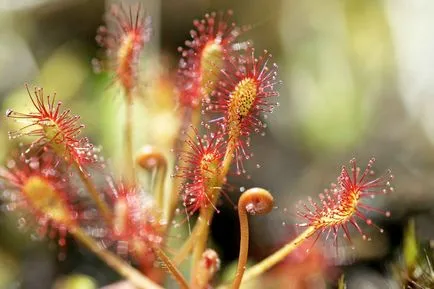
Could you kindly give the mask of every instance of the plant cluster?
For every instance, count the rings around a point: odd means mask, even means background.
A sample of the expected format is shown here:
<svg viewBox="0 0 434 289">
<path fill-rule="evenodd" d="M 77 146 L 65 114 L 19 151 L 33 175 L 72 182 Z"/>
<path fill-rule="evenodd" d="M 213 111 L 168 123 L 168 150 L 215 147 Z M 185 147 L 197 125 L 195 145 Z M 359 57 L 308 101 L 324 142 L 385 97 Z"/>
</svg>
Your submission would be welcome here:
<svg viewBox="0 0 434 289">
<path fill-rule="evenodd" d="M 127 110 L 124 125 L 124 168 L 122 175 L 115 176 L 104 173 L 105 164 L 100 152 L 81 133 L 84 127 L 79 121 L 79 116 L 73 114 L 51 95 L 46 94 L 42 88 L 27 89 L 33 109 L 29 112 L 6 111 L 6 116 L 22 124 L 21 128 L 10 133 L 11 138 L 28 136 L 34 139 L 1 169 L 0 174 L 9 209 L 27 211 L 27 219 L 34 221 L 41 235 L 58 231 L 60 245 L 64 245 L 65 235 L 70 235 L 93 252 L 138 288 L 163 288 L 165 274 L 169 273 L 177 282 L 180 288 L 200 289 L 215 286 L 214 280 L 221 263 L 216 252 L 208 247 L 210 225 L 227 181 L 227 176 L 232 172 L 241 179 L 245 176 L 244 162 L 252 157 L 250 135 L 263 133 L 265 127 L 264 116 L 278 106 L 277 101 L 279 84 L 278 69 L 269 52 L 257 53 L 251 41 L 241 41 L 240 37 L 251 28 L 231 23 L 232 11 L 206 14 L 203 20 L 195 20 L 191 37 L 179 51 L 181 55 L 174 94 L 177 100 L 179 117 L 182 125 L 173 149 L 177 163 L 172 166 L 158 147 L 147 145 L 136 154 L 133 147 L 133 113 L 134 99 L 139 92 L 141 54 L 151 39 L 151 21 L 139 5 L 126 6 L 114 5 L 107 16 L 108 25 L 98 28 L 97 42 L 107 51 L 105 59 L 93 61 L 96 68 L 113 72 L 113 79 L 122 89 Z M 354 227 L 366 239 L 361 223 L 376 226 L 365 213 L 372 211 L 389 217 L 390 213 L 372 207 L 364 200 L 393 191 L 390 171 L 377 178 L 373 176 L 374 159 L 370 159 L 366 168 L 361 170 L 352 159 L 349 168 L 343 166 L 336 183 L 319 195 L 318 202 L 311 199 L 298 205 L 297 214 L 303 221 L 298 226 L 305 229 L 296 238 L 256 265 L 246 269 L 249 243 L 248 215 L 263 215 L 275 208 L 272 194 L 263 188 L 251 188 L 242 193 L 238 201 L 241 238 L 237 270 L 230 284 L 220 284 L 218 288 L 239 288 L 241 284 L 257 277 L 281 261 L 310 237 L 333 236 L 336 246 L 340 232 L 351 242 L 349 226 Z M 168 234 L 179 206 L 187 219 L 198 214 L 197 220 L 189 236 L 175 254 L 168 254 L 166 247 Z M 116 245 L 116 251 L 99 246 L 98 239 L 82 224 L 89 222 L 89 218 L 98 219 L 104 229 L 104 238 Z M 136 176 L 138 168 L 144 170 L 154 177 L 151 193 L 145 191 Z M 80 204 L 84 196 L 78 193 L 78 187 L 72 177 L 79 177 L 86 191 L 86 197 L 92 200 L 93 215 Z M 177 267 L 192 253 L 189 281 Z M 102 175 L 106 181 L 105 189 L 95 184 L 95 178 Z M 165 186 L 168 172 L 172 171 L 169 187 Z M 133 267 L 127 260 L 132 260 L 137 266 Z M 165 270 L 157 265 L 160 261 Z"/>
</svg>

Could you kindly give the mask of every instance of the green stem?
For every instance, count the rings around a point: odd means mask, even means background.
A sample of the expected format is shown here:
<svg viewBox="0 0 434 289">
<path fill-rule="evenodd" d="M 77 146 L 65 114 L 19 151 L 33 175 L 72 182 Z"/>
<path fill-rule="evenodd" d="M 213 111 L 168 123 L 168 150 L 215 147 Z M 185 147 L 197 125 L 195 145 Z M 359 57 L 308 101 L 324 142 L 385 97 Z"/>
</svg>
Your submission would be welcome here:
<svg viewBox="0 0 434 289">
<path fill-rule="evenodd" d="M 160 248 L 156 247 L 152 249 L 154 250 L 154 251 L 160 259 L 165 265 L 173 277 L 177 282 L 181 289 L 189 289 L 188 283 L 182 275 L 181 273 L 170 259 Z"/>
<path fill-rule="evenodd" d="M 200 214 L 198 222 L 199 227 L 198 232 L 195 239 L 195 243 L 193 251 L 192 270 L 190 271 L 194 274 L 191 275 L 195 277 L 199 269 L 201 257 L 207 246 L 207 242 L 209 233 L 209 227 L 212 217 L 214 213 L 214 209 L 213 206 L 207 206 L 209 207 L 202 208 Z"/>
<path fill-rule="evenodd" d="M 126 100 L 127 98 L 126 104 L 125 127 L 125 154 L 124 158 L 125 166 L 125 176 L 126 180 L 134 185 L 136 176 L 135 175 L 135 168 L 133 158 L 133 119 L 133 102 L 132 95 L 131 91 L 126 91 Z"/>
<path fill-rule="evenodd" d="M 285 258 L 316 232 L 317 232 L 316 227 L 310 226 L 303 232 L 296 237 L 296 238 L 274 253 L 257 264 L 253 266 L 246 271 L 242 280 L 243 284 L 257 277 L 265 272 L 275 265 L 280 262 Z M 224 289 L 231 288 L 231 285 L 223 285 L 218 287 L 218 289 Z"/>
<path fill-rule="evenodd" d="M 166 178 L 167 170 L 167 165 L 164 165 L 164 166 L 156 168 L 155 176 L 154 181 L 154 185 L 153 192 L 156 199 L 156 205 L 157 205 L 159 209 L 163 210 L 164 204 L 164 197 L 165 189 L 164 191 Z"/>
<path fill-rule="evenodd" d="M 233 160 L 236 148 L 236 145 L 237 139 L 233 138 L 231 138 L 228 142 L 224 157 L 222 164 L 222 170 L 221 168 L 219 179 L 220 179 L 220 183 L 223 184 L 224 182 Z"/>
<path fill-rule="evenodd" d="M 181 248 L 178 251 L 173 260 L 176 265 L 178 265 L 182 263 L 187 257 L 190 252 L 194 246 L 195 245 L 195 241 L 198 237 L 199 232 L 200 232 L 204 229 L 200 228 L 205 224 L 203 222 L 197 221 L 201 223 L 196 225 L 195 225 L 193 229 L 193 230 L 188 238 L 183 244 Z"/>
<path fill-rule="evenodd" d="M 129 280 L 136 288 L 141 289 L 164 289 L 164 288 L 155 283 L 142 274 L 137 270 L 121 259 L 116 255 L 111 252 L 104 249 L 99 246 L 95 240 L 90 237 L 79 227 L 76 227 L 70 230 L 70 234 L 105 262 L 109 266 L 111 267 L 121 275 Z"/>
<path fill-rule="evenodd" d="M 249 236 L 248 219 L 246 209 L 239 206 L 238 207 L 239 218 L 240 224 L 240 248 L 237 268 L 236 275 L 232 285 L 232 289 L 238 289 L 240 286 L 242 280 L 246 265 L 248 257 L 249 241 Z"/>
<path fill-rule="evenodd" d="M 80 178 L 84 184 L 91 197 L 95 203 L 99 212 L 100 212 L 105 221 L 107 225 L 111 226 L 113 220 L 113 216 L 111 211 L 106 203 L 101 197 L 100 193 L 97 191 L 96 187 L 89 176 L 81 169 L 77 163 L 74 163 L 74 166 L 78 172 Z"/>
<path fill-rule="evenodd" d="M 137 155 L 136 159 L 136 163 L 150 175 L 152 179 L 152 190 L 157 206 L 159 210 L 163 211 L 164 207 L 164 203 L 165 185 L 167 170 L 167 161 L 163 154 L 156 148 L 152 146 L 148 145 L 143 147 Z"/>
</svg>

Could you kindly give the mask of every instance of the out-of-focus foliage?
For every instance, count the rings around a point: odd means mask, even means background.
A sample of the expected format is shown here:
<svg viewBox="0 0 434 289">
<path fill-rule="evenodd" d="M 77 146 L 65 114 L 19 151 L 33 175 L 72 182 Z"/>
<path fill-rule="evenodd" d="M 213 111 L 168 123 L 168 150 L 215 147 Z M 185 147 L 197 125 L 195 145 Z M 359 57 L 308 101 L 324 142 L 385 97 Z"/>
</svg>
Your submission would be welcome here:
<svg viewBox="0 0 434 289">
<path fill-rule="evenodd" d="M 71 275 L 61 279 L 56 282 L 53 289 L 94 289 L 98 288 L 92 278 L 88 276 L 80 274 L 75 274 L 77 275 Z"/>
<path fill-rule="evenodd" d="M 418 248 L 418 244 L 416 238 L 416 232 L 415 223 L 413 219 L 409 221 L 409 222 L 404 235 L 404 242 L 403 251 L 405 262 L 405 266 L 406 264 L 407 268 L 411 268 L 415 266 L 417 259 L 419 255 Z"/>
<path fill-rule="evenodd" d="M 294 129 L 300 136 L 302 142 L 314 153 L 320 154 L 325 151 L 350 150 L 368 134 L 379 108 L 387 82 L 392 72 L 392 45 L 385 11 L 380 1 L 344 1 L 336 0 L 323 2 L 308 0 L 310 1 L 283 1 L 284 10 L 289 12 L 287 17 L 282 17 L 280 28 L 285 58 L 283 60 L 285 67 L 285 89 L 290 92 L 291 97 L 282 99 L 284 107 L 277 115 L 278 129 L 286 131 Z M 288 138 L 288 134 L 279 133 L 279 137 Z"/>
<path fill-rule="evenodd" d="M 343 275 L 339 278 L 338 285 L 338 289 L 347 289 L 346 287 L 345 280 L 345 276 Z"/>
</svg>

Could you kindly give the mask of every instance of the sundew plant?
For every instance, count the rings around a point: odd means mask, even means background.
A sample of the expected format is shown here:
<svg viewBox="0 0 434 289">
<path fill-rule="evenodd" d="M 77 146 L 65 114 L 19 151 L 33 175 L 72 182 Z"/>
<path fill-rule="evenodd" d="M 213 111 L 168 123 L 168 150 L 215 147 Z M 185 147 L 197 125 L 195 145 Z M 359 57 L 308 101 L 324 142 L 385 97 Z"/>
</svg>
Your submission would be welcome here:
<svg viewBox="0 0 434 289">
<path fill-rule="evenodd" d="M 33 84 L 24 84 L 28 95 L 27 111 L 10 107 L 5 113 L 6 121 L 18 128 L 9 131 L 9 139 L 22 141 L 0 169 L 1 188 L 6 211 L 13 211 L 23 216 L 39 235 L 58 240 L 59 247 L 69 246 L 65 240 L 68 236 L 89 250 L 136 288 L 145 289 L 167 288 L 169 277 L 182 289 L 233 288 L 253 284 L 296 251 L 308 257 L 319 243 L 329 243 L 336 248 L 343 244 L 355 247 L 352 237 L 355 233 L 367 242 L 370 238 L 365 229 L 370 226 L 382 233 L 382 229 L 371 218 L 372 214 L 388 218 L 392 213 L 375 205 L 375 197 L 393 192 L 391 170 L 374 173 L 375 158 L 360 160 L 352 159 L 338 170 L 333 184 L 317 196 L 295 204 L 293 214 L 299 220 L 294 238 L 257 263 L 248 266 L 249 244 L 249 216 L 256 218 L 289 205 L 276 203 L 273 192 L 261 187 L 248 188 L 240 193 L 229 190 L 228 176 L 240 183 L 249 178 L 245 164 L 254 158 L 255 142 L 251 137 L 257 135 L 267 137 L 267 115 L 279 108 L 279 90 L 284 86 L 271 51 L 257 49 L 248 36 L 255 26 L 235 24 L 232 10 L 211 12 L 193 21 L 189 39 L 178 50 L 179 59 L 171 98 L 177 103 L 175 111 L 179 123 L 171 152 L 164 152 L 154 143 L 143 143 L 143 149 L 136 151 L 134 147 L 134 108 L 143 90 L 141 61 L 147 57 L 146 48 L 153 40 L 153 20 L 142 5 L 134 4 L 112 4 L 104 18 L 106 23 L 97 29 L 96 40 L 104 54 L 91 62 L 96 71 L 110 74 L 112 81 L 110 85 L 118 88 L 120 101 L 125 103 L 125 118 L 119 120 L 122 124 L 122 169 L 111 168 L 110 156 L 89 140 L 79 111 L 72 112 L 66 103 L 61 102 L 62 96 Z M 222 264 L 217 251 L 210 241 L 210 227 L 213 219 L 220 211 L 221 202 L 230 197 L 239 200 L 232 206 L 239 219 L 239 255 L 236 268 L 227 281 L 221 278 Z M 189 228 L 188 236 L 177 241 L 178 247 L 172 248 L 173 230 Z M 148 174 L 152 185 L 143 184 L 138 174 Z"/>
</svg>

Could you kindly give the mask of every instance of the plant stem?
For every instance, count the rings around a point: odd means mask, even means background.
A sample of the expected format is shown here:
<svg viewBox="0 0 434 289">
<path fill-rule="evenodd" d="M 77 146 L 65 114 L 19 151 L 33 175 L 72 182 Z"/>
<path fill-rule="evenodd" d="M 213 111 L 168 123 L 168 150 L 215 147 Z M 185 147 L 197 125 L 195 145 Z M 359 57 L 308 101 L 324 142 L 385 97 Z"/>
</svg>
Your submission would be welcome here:
<svg viewBox="0 0 434 289">
<path fill-rule="evenodd" d="M 232 289 L 238 289 L 240 286 L 242 280 L 246 265 L 248 257 L 249 241 L 249 233 L 248 220 L 247 213 L 245 207 L 238 205 L 238 210 L 240 225 L 240 248 L 237 268 L 236 275 L 232 284 Z"/>
<path fill-rule="evenodd" d="M 163 165 L 165 166 L 157 167 L 156 170 L 154 180 L 154 185 L 153 192 L 156 199 L 156 204 L 158 208 L 162 210 L 164 205 L 164 197 L 165 189 L 164 191 L 166 178 L 167 170 L 167 165 Z"/>
<path fill-rule="evenodd" d="M 165 265 L 173 277 L 177 282 L 181 289 L 189 289 L 188 283 L 182 275 L 181 273 L 170 259 L 160 248 L 154 246 L 153 250 Z"/>
<path fill-rule="evenodd" d="M 139 289 L 164 289 L 164 288 L 153 282 L 137 270 L 121 259 L 116 255 L 109 251 L 102 248 L 96 243 L 94 239 L 90 237 L 79 227 L 76 227 L 70 230 L 70 234 L 76 239 L 84 245 L 90 250 L 121 275 L 131 281 L 131 283 Z"/>
<path fill-rule="evenodd" d="M 195 240 L 197 239 L 198 235 L 203 229 L 200 227 L 204 225 L 204 223 L 199 220 L 198 221 L 199 223 L 194 226 L 193 230 L 190 235 L 187 239 L 183 244 L 183 245 L 178 251 L 173 260 L 176 265 L 180 264 L 185 260 L 195 244 Z"/>
<path fill-rule="evenodd" d="M 220 183 L 223 184 L 224 182 L 233 160 L 236 148 L 236 143 L 238 139 L 232 138 L 228 140 L 228 144 L 225 153 L 224 158 L 222 163 L 222 167 L 219 178 L 220 178 Z"/>
<path fill-rule="evenodd" d="M 136 158 L 136 162 L 142 169 L 146 170 L 151 177 L 153 176 L 152 182 L 153 182 L 152 192 L 153 192 L 157 207 L 163 212 L 164 207 L 164 203 L 165 185 L 167 170 L 167 161 L 163 154 L 156 148 L 152 146 L 148 145 L 142 148 L 138 154 Z"/>
<path fill-rule="evenodd" d="M 297 248 L 306 240 L 313 235 L 317 231 L 315 227 L 309 226 L 306 230 L 297 236 L 296 238 L 274 253 L 257 264 L 253 266 L 246 271 L 242 280 L 242 283 L 244 283 L 251 280 L 265 272 L 275 265 L 280 262 L 292 252 Z M 230 285 L 225 285 L 217 287 L 219 289 L 230 288 Z"/>
<path fill-rule="evenodd" d="M 198 220 L 199 224 L 199 228 L 196 237 L 193 253 L 192 268 L 191 272 L 193 273 L 192 276 L 195 276 L 198 271 L 202 255 L 206 248 L 209 232 L 209 227 L 212 217 L 214 213 L 214 209 L 213 206 L 208 206 L 201 209 L 200 215 Z"/>
<path fill-rule="evenodd" d="M 126 104 L 125 127 L 125 134 L 124 138 L 125 144 L 125 154 L 124 158 L 125 166 L 125 176 L 126 180 L 132 184 L 136 183 L 135 182 L 135 168 L 133 158 L 133 100 L 131 90 L 126 90 Z"/>
<path fill-rule="evenodd" d="M 113 220 L 113 216 L 111 211 L 104 200 L 101 197 L 90 177 L 79 167 L 78 163 L 74 162 L 74 166 L 78 172 L 80 178 L 84 184 L 91 197 L 94 201 L 96 205 L 98 210 L 101 214 L 108 226 L 111 226 Z"/>
</svg>

